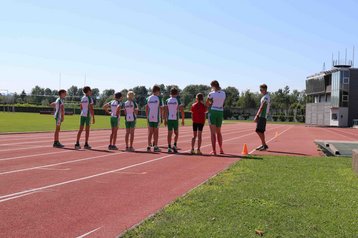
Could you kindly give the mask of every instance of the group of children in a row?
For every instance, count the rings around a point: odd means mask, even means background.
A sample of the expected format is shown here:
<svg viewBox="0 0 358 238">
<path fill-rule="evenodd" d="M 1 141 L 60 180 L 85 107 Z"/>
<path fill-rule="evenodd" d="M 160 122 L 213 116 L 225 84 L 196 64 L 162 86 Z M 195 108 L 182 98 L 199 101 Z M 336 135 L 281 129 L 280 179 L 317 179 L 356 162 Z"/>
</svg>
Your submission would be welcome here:
<svg viewBox="0 0 358 238">
<path fill-rule="evenodd" d="M 178 89 L 173 87 L 170 91 L 170 97 L 163 103 L 159 86 L 154 85 L 152 89 L 152 94 L 147 99 L 145 109 L 148 126 L 148 144 L 147 151 L 150 152 L 152 146 L 154 152 L 161 152 L 158 145 L 159 129 L 160 124 L 163 123 L 168 129 L 168 133 L 167 140 L 169 153 L 178 153 L 177 145 L 179 134 L 179 124 L 184 125 L 184 106 L 180 101 Z M 225 92 L 221 90 L 217 81 L 212 81 L 213 90 L 209 95 L 206 103 L 204 103 L 204 96 L 200 93 L 196 95 L 196 99 L 191 108 L 193 124 L 192 154 L 201 154 L 202 131 L 206 120 L 206 115 L 209 107 L 209 117 L 210 125 L 215 126 L 212 140 L 213 144 L 213 154 L 216 154 L 215 143 L 217 134 L 220 149 L 220 153 L 224 153 L 222 149 L 222 138 L 220 129 L 223 118 L 223 106 L 225 99 Z M 104 111 L 110 115 L 111 132 L 109 150 L 118 150 L 116 145 L 118 128 L 121 114 L 124 110 L 126 132 L 125 139 L 126 151 L 135 151 L 133 146 L 137 115 L 139 110 L 135 100 L 135 95 L 133 91 L 127 92 L 127 100 L 123 103 L 121 102 L 123 96 L 120 92 L 114 93 L 114 99 L 103 106 Z M 81 147 L 79 142 L 83 131 L 85 128 L 85 140 L 84 149 L 92 149 L 88 143 L 91 120 L 93 125 L 95 122 L 94 110 L 93 106 L 94 102 L 91 97 L 92 92 L 90 87 L 83 87 L 84 96 L 82 97 L 80 105 L 81 112 L 80 125 L 75 146 L 75 149 L 80 149 Z M 55 107 L 56 130 L 54 137 L 54 147 L 60 148 L 64 147 L 59 141 L 60 126 L 64 119 L 64 99 L 66 96 L 66 90 L 60 90 L 58 99 L 51 105 Z M 195 142 L 198 137 L 198 142 L 197 151 L 194 150 Z M 174 133 L 174 143 L 172 144 L 173 131 Z M 181 117 L 181 123 L 178 122 Z"/>
</svg>

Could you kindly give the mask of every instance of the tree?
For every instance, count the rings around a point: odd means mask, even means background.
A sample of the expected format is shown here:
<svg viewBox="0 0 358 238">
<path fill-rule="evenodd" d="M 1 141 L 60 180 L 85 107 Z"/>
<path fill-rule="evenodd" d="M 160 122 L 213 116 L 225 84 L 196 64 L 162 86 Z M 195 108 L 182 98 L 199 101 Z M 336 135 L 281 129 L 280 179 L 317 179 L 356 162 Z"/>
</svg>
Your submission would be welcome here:
<svg viewBox="0 0 358 238">
<path fill-rule="evenodd" d="M 235 87 L 228 87 L 225 89 L 224 90 L 226 94 L 225 107 L 236 107 L 239 99 L 239 90 Z"/>
<path fill-rule="evenodd" d="M 27 95 L 25 91 L 26 90 L 22 90 L 21 94 L 20 95 L 21 100 L 24 101 Z"/>
<path fill-rule="evenodd" d="M 242 92 L 240 97 L 238 101 L 238 106 L 243 109 L 249 109 L 256 108 L 258 107 L 259 95 L 257 94 L 252 93 L 250 90 L 245 90 L 247 91 Z"/>
<path fill-rule="evenodd" d="M 39 87 L 41 86 L 36 85 L 31 91 L 31 97 L 32 101 L 36 104 L 41 104 L 42 99 L 45 91 L 44 88 Z"/>
<path fill-rule="evenodd" d="M 205 85 L 188 85 L 182 90 L 181 95 L 182 103 L 187 107 L 185 108 L 189 109 L 191 105 L 195 100 L 195 98 L 198 93 L 201 93 L 205 96 L 203 97 L 207 96 L 210 91 L 211 88 L 209 86 Z"/>
<path fill-rule="evenodd" d="M 146 87 L 144 86 L 135 86 L 132 91 L 135 93 L 135 99 L 139 107 L 139 108 L 143 109 L 143 108 L 146 104 L 146 99 L 148 96 L 148 91 Z"/>
<path fill-rule="evenodd" d="M 92 91 L 92 96 L 95 98 L 99 98 L 100 94 L 100 92 L 98 88 L 93 88 Z M 82 95 L 83 97 L 83 93 L 82 91 Z"/>
</svg>

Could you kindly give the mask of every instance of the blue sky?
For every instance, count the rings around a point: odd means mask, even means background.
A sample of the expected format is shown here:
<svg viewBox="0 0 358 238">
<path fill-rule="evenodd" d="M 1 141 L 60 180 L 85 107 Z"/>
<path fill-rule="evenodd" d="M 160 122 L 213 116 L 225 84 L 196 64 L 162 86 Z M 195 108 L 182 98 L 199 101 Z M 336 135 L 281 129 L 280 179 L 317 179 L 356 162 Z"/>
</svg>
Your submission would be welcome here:
<svg viewBox="0 0 358 238">
<path fill-rule="evenodd" d="M 85 73 L 87 77 L 87 84 L 101 89 L 112 88 L 119 90 L 140 85 L 150 86 L 155 83 L 176 84 L 182 87 L 194 83 L 207 84 L 215 78 L 224 86 L 234 86 L 241 90 L 249 89 L 256 91 L 259 84 L 265 82 L 272 91 L 288 85 L 292 88 L 304 89 L 306 76 L 321 70 L 324 61 L 328 69 L 331 65 L 332 52 L 336 55 L 340 49 L 342 58 L 347 47 L 351 59 L 352 45 L 358 45 L 358 2 L 346 0 L 341 1 L 323 0 L 311 1 L 279 0 L 232 0 L 228 1 L 190 0 L 167 1 L 155 0 L 140 1 L 76 0 L 47 1 L 37 0 L 0 0 L 0 88 L 19 92 L 23 89 L 28 91 L 37 84 L 43 87 L 59 88 L 59 71 L 62 76 L 61 87 L 67 88 L 73 85 L 83 86 Z"/>
</svg>

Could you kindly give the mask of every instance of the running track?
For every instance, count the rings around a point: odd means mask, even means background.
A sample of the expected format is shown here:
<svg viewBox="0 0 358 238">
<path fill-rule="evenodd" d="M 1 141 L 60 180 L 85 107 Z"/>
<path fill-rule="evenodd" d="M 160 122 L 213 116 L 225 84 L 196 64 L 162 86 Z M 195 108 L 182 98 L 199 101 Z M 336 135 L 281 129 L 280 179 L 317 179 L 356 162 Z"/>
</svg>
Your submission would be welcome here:
<svg viewBox="0 0 358 238">
<path fill-rule="evenodd" d="M 254 132 L 255 125 L 251 123 L 240 123 L 223 125 L 224 148 L 226 156 L 189 156 L 188 152 L 192 135 L 191 127 L 181 127 L 178 146 L 181 147 L 180 154 L 152 153 L 145 153 L 147 129 L 137 129 L 135 141 L 136 153 L 129 153 L 121 151 L 107 152 L 109 131 L 92 131 L 90 141 L 94 149 L 89 151 L 85 150 L 76 151 L 72 149 L 76 132 L 62 132 L 60 141 L 68 147 L 64 149 L 55 149 L 51 147 L 53 133 L 40 133 L 0 135 L 0 237 L 115 237 L 197 186 L 239 160 L 243 144 L 247 143 L 250 153 L 256 153 L 253 149 L 260 144 Z M 313 143 L 313 139 L 358 140 L 358 131 L 353 129 L 321 128 L 286 125 L 275 125 L 269 124 L 267 134 L 270 148 L 268 152 L 261 152 L 257 154 L 281 154 L 312 156 L 320 154 Z M 204 129 L 202 151 L 208 154 L 211 150 L 208 127 Z M 160 132 L 160 144 L 166 145 L 166 129 L 162 128 Z M 119 148 L 123 148 L 123 130 L 119 130 Z"/>
</svg>

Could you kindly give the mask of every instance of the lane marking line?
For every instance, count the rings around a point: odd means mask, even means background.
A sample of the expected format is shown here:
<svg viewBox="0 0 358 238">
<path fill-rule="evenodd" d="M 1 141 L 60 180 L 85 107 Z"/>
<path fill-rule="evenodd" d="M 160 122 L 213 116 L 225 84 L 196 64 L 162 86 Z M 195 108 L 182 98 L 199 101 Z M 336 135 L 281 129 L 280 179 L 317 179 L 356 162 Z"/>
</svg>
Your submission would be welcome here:
<svg viewBox="0 0 358 238">
<path fill-rule="evenodd" d="M 102 228 L 103 227 L 99 227 L 86 233 L 82 235 L 75 237 L 78 238 L 83 238 L 93 233 Z"/>
<path fill-rule="evenodd" d="M 18 195 L 21 195 L 33 192 L 35 192 L 47 189 L 65 185 L 81 181 L 87 180 L 98 177 L 118 172 L 143 165 L 151 163 L 162 160 L 166 158 L 175 156 L 177 154 L 172 154 L 164 156 L 158 158 L 130 165 L 120 168 L 100 173 L 75 179 L 70 180 L 54 184 L 48 185 L 41 187 L 30 189 L 19 192 L 14 193 L 1 196 L 0 197 L 0 203 L 4 202 L 9 200 L 16 199 Z M 223 142 L 234 140 L 251 135 L 256 134 L 256 131 L 251 133 L 240 136 L 231 138 L 232 139 L 223 140 Z M 202 147 L 202 148 L 206 147 L 211 146 L 211 143 L 208 144 Z M 188 150 L 184 152 L 188 152 L 191 150 Z M 220 159 L 220 157 L 217 158 Z"/>
</svg>

